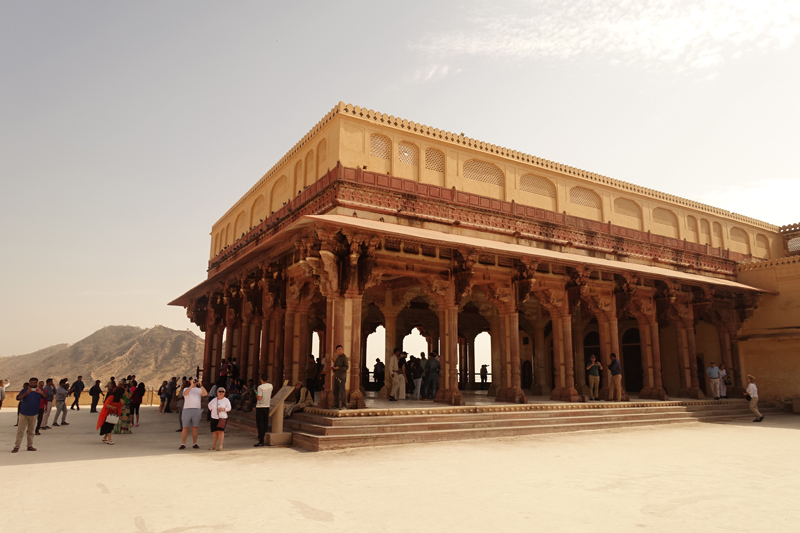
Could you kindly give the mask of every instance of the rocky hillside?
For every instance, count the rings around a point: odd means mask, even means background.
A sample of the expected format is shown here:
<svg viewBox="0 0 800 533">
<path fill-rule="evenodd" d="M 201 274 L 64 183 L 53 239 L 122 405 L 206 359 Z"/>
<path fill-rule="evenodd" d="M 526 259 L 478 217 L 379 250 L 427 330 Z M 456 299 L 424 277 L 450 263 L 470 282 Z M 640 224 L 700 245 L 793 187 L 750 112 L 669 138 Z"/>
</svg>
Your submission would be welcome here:
<svg viewBox="0 0 800 533">
<path fill-rule="evenodd" d="M 99 378 L 104 385 L 110 376 L 122 377 L 135 373 L 138 380 L 156 386 L 172 376 L 194 375 L 197 366 L 202 364 L 204 345 L 203 340 L 192 332 L 174 330 L 161 326 L 145 329 L 129 326 L 108 326 L 72 345 L 61 344 L 24 355 L 0 358 L 0 378 L 10 380 L 9 390 L 16 390 L 32 376 L 59 379 L 65 377 L 72 382 L 79 375 L 83 375 L 85 384 Z"/>
</svg>

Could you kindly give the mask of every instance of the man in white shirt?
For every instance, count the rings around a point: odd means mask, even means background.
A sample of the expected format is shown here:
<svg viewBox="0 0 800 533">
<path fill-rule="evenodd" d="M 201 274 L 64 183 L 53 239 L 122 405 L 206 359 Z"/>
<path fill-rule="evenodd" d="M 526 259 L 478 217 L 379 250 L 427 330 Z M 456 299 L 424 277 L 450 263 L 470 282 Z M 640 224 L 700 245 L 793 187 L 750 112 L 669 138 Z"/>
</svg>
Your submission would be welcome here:
<svg viewBox="0 0 800 533">
<path fill-rule="evenodd" d="M 181 438 L 182 443 L 178 449 L 182 450 L 186 448 L 186 442 L 189 428 L 191 426 L 193 442 L 193 448 L 198 449 L 197 441 L 199 424 L 201 419 L 202 406 L 201 401 L 202 397 L 207 396 L 207 392 L 200 382 L 192 377 L 189 382 L 189 386 L 184 389 L 182 393 L 184 400 L 184 404 L 181 416 L 182 423 Z"/>
<path fill-rule="evenodd" d="M 260 383 L 257 389 L 257 399 L 255 413 L 258 435 L 258 443 L 253 446 L 258 447 L 265 446 L 265 436 L 267 431 L 269 416 L 270 406 L 273 388 L 272 384 L 268 383 L 268 378 L 267 374 L 261 374 L 259 379 Z"/>
<path fill-rule="evenodd" d="M 750 402 L 749 406 L 752 412 L 756 415 L 756 419 L 753 420 L 753 422 L 759 422 L 763 421 L 764 417 L 760 412 L 757 407 L 758 401 L 758 393 L 757 388 L 755 384 L 755 379 L 752 375 L 748 375 L 749 383 L 744 394 L 746 396 L 750 396 Z"/>
</svg>

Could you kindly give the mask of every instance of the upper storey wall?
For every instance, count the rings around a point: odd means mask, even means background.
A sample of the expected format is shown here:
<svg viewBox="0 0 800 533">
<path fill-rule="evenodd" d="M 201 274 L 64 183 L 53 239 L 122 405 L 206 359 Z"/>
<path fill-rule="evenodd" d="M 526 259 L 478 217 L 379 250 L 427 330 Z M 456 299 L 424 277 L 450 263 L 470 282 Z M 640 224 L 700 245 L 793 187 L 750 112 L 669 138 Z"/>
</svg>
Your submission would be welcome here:
<svg viewBox="0 0 800 533">
<path fill-rule="evenodd" d="M 331 111 L 216 224 L 212 230 L 211 257 L 296 195 L 340 161 L 345 167 L 358 167 L 407 179 L 463 190 L 472 193 L 619 225 L 656 234 L 769 259 L 783 256 L 783 242 L 776 226 L 713 207 L 591 173 L 404 120 L 341 103 Z"/>
</svg>

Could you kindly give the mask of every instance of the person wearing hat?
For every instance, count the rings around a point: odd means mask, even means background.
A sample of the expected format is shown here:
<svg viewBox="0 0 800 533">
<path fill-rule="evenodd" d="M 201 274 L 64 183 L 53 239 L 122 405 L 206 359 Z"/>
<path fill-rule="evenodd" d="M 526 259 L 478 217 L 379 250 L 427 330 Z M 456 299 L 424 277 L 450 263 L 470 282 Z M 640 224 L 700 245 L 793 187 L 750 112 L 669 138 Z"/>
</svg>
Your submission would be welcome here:
<svg viewBox="0 0 800 533">
<path fill-rule="evenodd" d="M 711 361 L 710 366 L 706 370 L 710 383 L 712 395 L 716 401 L 720 399 L 719 384 L 719 369 L 716 365 L 714 361 Z"/>
</svg>

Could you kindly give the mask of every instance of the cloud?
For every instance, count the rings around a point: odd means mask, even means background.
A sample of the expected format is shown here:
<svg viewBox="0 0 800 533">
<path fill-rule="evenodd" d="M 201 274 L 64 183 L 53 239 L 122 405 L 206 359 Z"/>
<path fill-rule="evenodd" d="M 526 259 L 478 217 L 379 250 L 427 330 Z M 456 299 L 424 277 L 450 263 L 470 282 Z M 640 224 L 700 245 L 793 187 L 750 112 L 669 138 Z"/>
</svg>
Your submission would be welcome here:
<svg viewBox="0 0 800 533">
<path fill-rule="evenodd" d="M 452 69 L 447 65 L 434 65 L 426 68 L 416 70 L 413 75 L 410 81 L 417 83 L 425 83 L 439 81 L 451 74 L 457 74 L 461 72 L 461 69 Z"/>
<path fill-rule="evenodd" d="M 570 60 L 581 58 L 603 58 L 614 64 L 640 65 L 649 70 L 666 68 L 674 72 L 686 72 L 718 68 L 728 58 L 738 57 L 742 51 L 782 49 L 792 45 L 800 31 L 800 2 L 796 0 L 708 0 L 642 1 L 620 0 L 613 2 L 601 0 L 531 0 L 514 2 L 510 7 L 493 4 L 491 8 L 475 8 L 469 11 L 466 28 L 432 33 L 410 46 L 414 49 L 442 58 L 461 56 L 477 56 L 517 60 L 535 58 Z"/>
</svg>

